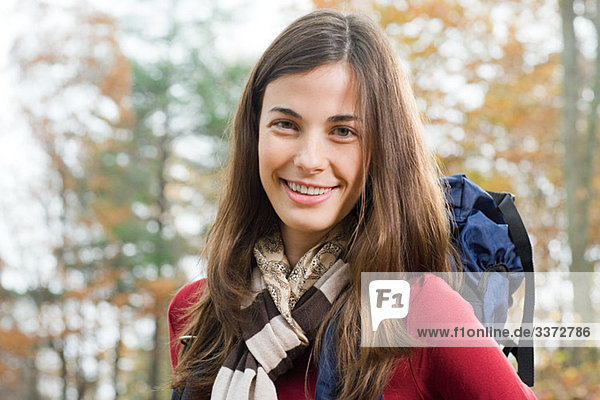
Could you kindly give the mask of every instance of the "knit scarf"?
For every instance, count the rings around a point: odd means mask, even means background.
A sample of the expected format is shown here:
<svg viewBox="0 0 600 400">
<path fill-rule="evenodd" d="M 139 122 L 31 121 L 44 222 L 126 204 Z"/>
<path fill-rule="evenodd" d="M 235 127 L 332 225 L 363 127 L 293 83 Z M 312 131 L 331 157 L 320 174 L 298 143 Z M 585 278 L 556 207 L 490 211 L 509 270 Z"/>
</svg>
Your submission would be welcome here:
<svg viewBox="0 0 600 400">
<path fill-rule="evenodd" d="M 294 360 L 304 352 L 334 301 L 348 282 L 348 265 L 338 258 L 347 243 L 347 231 L 344 224 L 340 224 L 326 235 L 324 239 L 302 256 L 294 268 L 290 266 L 284 252 L 283 243 L 278 229 L 257 241 L 254 252 L 258 267 L 254 269 L 251 281 L 252 299 L 242 305 L 241 315 L 244 322 L 240 328 L 242 336 L 226 359 L 217 376 L 212 391 L 211 399 L 216 400 L 232 399 L 237 400 L 276 400 L 277 396 L 274 382 L 276 378 L 292 368 Z"/>
</svg>

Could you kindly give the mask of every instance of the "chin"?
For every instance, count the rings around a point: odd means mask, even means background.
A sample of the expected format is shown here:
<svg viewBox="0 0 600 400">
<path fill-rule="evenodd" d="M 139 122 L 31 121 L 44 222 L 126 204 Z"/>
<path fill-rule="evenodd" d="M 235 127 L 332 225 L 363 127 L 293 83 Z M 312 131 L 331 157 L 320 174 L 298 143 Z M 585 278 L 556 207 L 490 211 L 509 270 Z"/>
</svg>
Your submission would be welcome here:
<svg viewBox="0 0 600 400">
<path fill-rule="evenodd" d="M 301 220 L 293 220 L 283 221 L 284 225 L 293 230 L 298 232 L 307 233 L 319 233 L 327 230 L 334 226 L 335 222 L 331 221 L 324 222 L 323 220 L 317 221 L 307 221 L 307 219 L 303 219 Z"/>
<path fill-rule="evenodd" d="M 306 234 L 315 233 L 315 234 L 323 232 L 329 229 L 332 226 L 316 225 L 309 225 L 303 224 L 301 225 L 288 225 L 290 228 L 299 232 L 306 233 Z"/>
</svg>

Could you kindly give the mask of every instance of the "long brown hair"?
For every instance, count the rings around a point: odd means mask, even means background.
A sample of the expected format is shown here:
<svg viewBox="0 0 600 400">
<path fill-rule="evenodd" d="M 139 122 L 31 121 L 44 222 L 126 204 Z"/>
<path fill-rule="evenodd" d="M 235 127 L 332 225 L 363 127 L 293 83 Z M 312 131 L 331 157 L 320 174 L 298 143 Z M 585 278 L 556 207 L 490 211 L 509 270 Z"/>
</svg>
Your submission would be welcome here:
<svg viewBox="0 0 600 400">
<path fill-rule="evenodd" d="M 364 186 L 360 199 L 354 209 L 358 222 L 344 257 L 350 265 L 350 287 L 335 303 L 327 319 L 336 314 L 337 363 L 341 376 L 339 399 L 374 399 L 379 396 L 398 357 L 408 355 L 407 349 L 360 348 L 360 325 L 356 317 L 360 312 L 360 272 L 433 271 L 449 271 L 450 236 L 443 195 L 433 158 L 424 144 L 422 124 L 409 83 L 398 64 L 393 50 L 379 27 L 366 17 L 355 14 L 344 15 L 332 10 L 318 10 L 298 19 L 282 32 L 265 52 L 251 72 L 240 101 L 232 128 L 232 150 L 230 154 L 225 191 L 216 220 L 210 231 L 205 251 L 208 261 L 206 286 L 200 299 L 189 312 L 190 319 L 183 334 L 196 336 L 181 357 L 175 371 L 173 386 L 209 395 L 217 373 L 238 335 L 240 305 L 248 290 L 251 271 L 255 264 L 252 251 L 256 242 L 278 219 L 261 185 L 258 170 L 258 127 L 264 92 L 269 83 L 281 76 L 306 72 L 326 63 L 347 62 L 355 72 L 362 126 Z M 318 355 L 322 328 L 317 335 L 314 351 Z"/>
</svg>

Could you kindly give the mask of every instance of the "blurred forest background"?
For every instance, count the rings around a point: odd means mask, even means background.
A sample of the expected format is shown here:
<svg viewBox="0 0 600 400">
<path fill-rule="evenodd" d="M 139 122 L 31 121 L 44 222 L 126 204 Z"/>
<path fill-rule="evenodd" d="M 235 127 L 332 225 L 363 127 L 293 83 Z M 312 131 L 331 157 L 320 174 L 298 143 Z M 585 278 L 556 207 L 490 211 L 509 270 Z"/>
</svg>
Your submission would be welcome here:
<svg viewBox="0 0 600 400">
<path fill-rule="evenodd" d="M 536 268 L 541 271 L 594 271 L 600 264 L 600 176 L 598 172 L 598 108 L 600 101 L 600 0 L 534 0 L 493 2 L 472 0 L 308 1 L 125 0 L 117 1 L 22 0 L 8 2 L 1 8 L 5 51 L 0 53 L 1 96 L 0 144 L 0 399 L 167 399 L 170 370 L 166 310 L 175 291 L 186 282 L 202 276 L 201 252 L 205 233 L 216 211 L 221 168 L 227 156 L 227 126 L 249 69 L 279 30 L 298 16 L 316 7 L 363 10 L 377 20 L 389 34 L 410 76 L 427 126 L 427 141 L 437 153 L 445 174 L 464 172 L 486 189 L 513 192 L 534 244 Z M 600 357 L 596 348 L 537 349 L 535 393 L 542 399 L 600 399 Z M 584 290 L 574 293 L 574 301 L 590 312 L 585 321 L 598 321 L 600 294 Z"/>
</svg>

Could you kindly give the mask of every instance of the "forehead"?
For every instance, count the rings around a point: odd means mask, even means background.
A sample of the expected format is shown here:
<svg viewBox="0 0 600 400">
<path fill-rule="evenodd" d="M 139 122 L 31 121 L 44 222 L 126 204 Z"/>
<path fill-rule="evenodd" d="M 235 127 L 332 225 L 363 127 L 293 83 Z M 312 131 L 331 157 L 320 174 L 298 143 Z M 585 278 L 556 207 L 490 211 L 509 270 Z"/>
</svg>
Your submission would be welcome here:
<svg viewBox="0 0 600 400">
<path fill-rule="evenodd" d="M 323 65 L 302 73 L 285 75 L 274 80 L 267 85 L 263 99 L 262 113 L 274 106 L 294 108 L 308 108 L 312 111 L 325 111 L 329 112 L 344 111 L 351 111 L 355 112 L 358 102 L 356 76 L 350 65 L 346 63 L 333 63 Z"/>
</svg>

